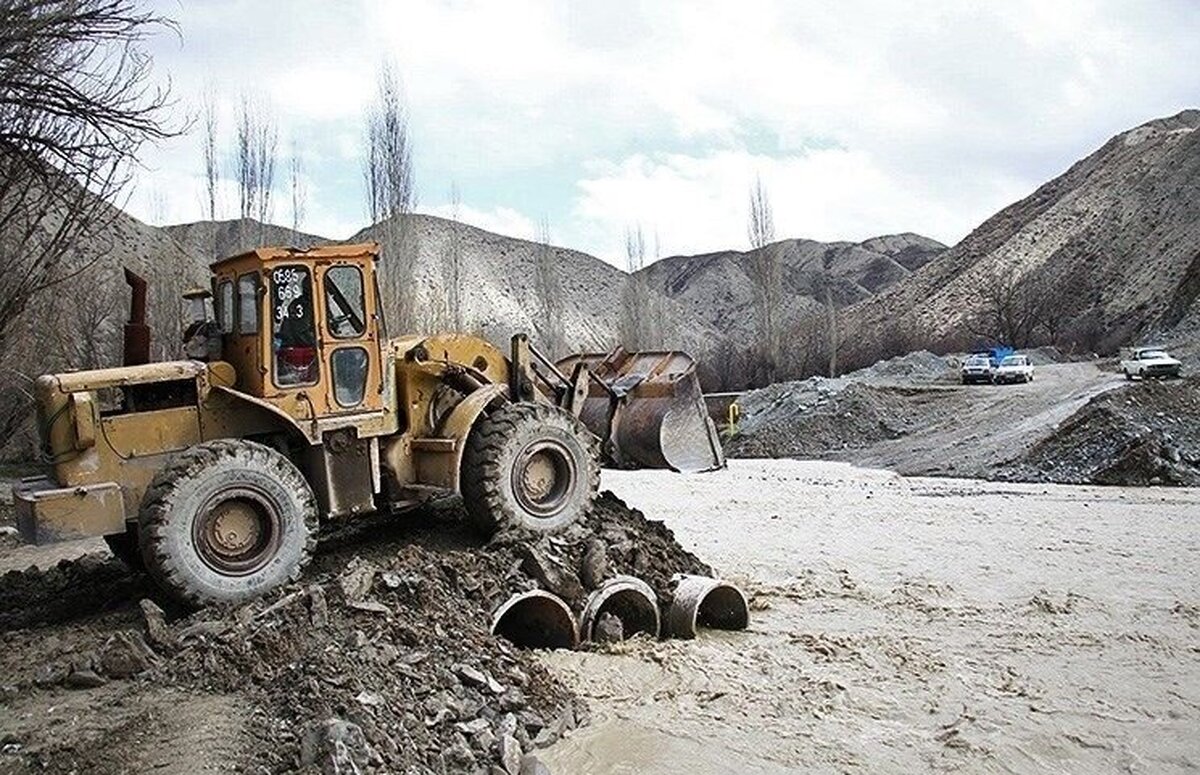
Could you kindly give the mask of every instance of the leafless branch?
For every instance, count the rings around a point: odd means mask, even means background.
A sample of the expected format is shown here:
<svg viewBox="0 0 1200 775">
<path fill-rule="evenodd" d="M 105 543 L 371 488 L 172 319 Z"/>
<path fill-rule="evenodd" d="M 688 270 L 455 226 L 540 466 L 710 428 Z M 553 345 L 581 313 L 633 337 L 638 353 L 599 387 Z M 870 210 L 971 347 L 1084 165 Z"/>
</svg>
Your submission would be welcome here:
<svg viewBox="0 0 1200 775">
<path fill-rule="evenodd" d="M 80 269 L 69 263 L 73 248 L 85 234 L 98 233 L 118 212 L 109 204 L 125 188 L 137 151 L 145 141 L 162 139 L 178 133 L 163 121 L 169 101 L 167 88 L 155 86 L 150 76 L 150 60 L 142 44 L 155 30 L 174 28 L 169 19 L 138 9 L 134 0 L 0 0 L 0 268 L 0 352 L 5 348 L 15 320 L 35 294 Z"/>
</svg>

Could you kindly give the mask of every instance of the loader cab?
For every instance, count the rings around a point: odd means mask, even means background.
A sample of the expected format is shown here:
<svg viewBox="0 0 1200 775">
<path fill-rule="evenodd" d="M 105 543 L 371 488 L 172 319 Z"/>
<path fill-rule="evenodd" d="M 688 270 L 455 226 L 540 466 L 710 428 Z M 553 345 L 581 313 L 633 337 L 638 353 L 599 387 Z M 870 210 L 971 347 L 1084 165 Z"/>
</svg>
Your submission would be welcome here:
<svg viewBox="0 0 1200 775">
<path fill-rule="evenodd" d="M 224 360 L 232 364 L 237 375 L 236 390 L 267 400 L 298 420 L 379 411 L 383 409 L 378 300 L 374 279 L 378 250 L 374 244 L 324 246 L 305 251 L 287 248 L 261 248 L 212 264 L 214 309 Z"/>
</svg>

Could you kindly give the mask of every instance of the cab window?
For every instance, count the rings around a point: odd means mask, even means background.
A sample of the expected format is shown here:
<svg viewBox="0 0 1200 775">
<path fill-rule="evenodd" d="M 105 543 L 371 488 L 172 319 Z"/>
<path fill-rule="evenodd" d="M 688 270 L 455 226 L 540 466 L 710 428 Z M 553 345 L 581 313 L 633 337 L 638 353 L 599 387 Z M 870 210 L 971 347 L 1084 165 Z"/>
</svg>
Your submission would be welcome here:
<svg viewBox="0 0 1200 775">
<path fill-rule="evenodd" d="M 259 327 L 258 314 L 258 288 L 257 275 L 252 273 L 241 275 L 238 279 L 237 295 L 238 299 L 238 333 L 243 334 L 257 334 Z"/>
<path fill-rule="evenodd" d="M 355 338 L 361 336 L 366 328 L 364 307 L 363 280 L 362 274 L 357 267 L 341 265 L 330 268 L 324 275 L 324 286 L 327 316 L 327 326 L 330 334 L 336 338 Z"/>
<path fill-rule="evenodd" d="M 318 375 L 317 345 L 311 276 L 307 268 L 302 266 L 283 266 L 271 271 L 271 305 L 274 365 L 274 376 L 277 386 L 290 386 L 316 383 Z"/>
<path fill-rule="evenodd" d="M 346 408 L 357 406 L 363 401 L 368 373 L 368 355 L 365 349 L 358 347 L 342 347 L 333 352 L 330 359 L 333 375 L 334 396 L 339 405 Z"/>
<path fill-rule="evenodd" d="M 218 285 L 217 306 L 217 314 L 220 333 L 225 334 L 232 333 L 234 317 L 234 296 L 233 281 L 225 280 Z"/>
</svg>

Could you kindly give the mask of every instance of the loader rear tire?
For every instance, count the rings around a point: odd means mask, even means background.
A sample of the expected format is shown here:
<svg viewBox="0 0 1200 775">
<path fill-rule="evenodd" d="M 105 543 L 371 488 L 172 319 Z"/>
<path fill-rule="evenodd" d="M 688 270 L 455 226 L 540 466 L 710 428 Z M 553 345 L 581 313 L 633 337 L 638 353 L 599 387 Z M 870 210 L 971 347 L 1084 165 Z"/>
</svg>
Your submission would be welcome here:
<svg viewBox="0 0 1200 775">
<path fill-rule="evenodd" d="M 141 554 L 148 573 L 168 595 L 189 606 L 243 602 L 299 577 L 315 547 L 319 516 L 313 492 L 299 470 L 280 452 L 257 443 L 240 440 L 216 440 L 193 446 L 179 455 L 155 477 L 143 500 L 138 529 Z"/>
<path fill-rule="evenodd" d="M 516 528 L 539 533 L 549 533 L 563 529 L 591 512 L 599 485 L 598 445 L 594 436 L 571 414 L 553 405 L 531 402 L 504 405 L 480 419 L 469 435 L 463 457 L 461 473 L 461 488 L 467 513 L 473 525 L 487 536 L 499 529 Z"/>
</svg>

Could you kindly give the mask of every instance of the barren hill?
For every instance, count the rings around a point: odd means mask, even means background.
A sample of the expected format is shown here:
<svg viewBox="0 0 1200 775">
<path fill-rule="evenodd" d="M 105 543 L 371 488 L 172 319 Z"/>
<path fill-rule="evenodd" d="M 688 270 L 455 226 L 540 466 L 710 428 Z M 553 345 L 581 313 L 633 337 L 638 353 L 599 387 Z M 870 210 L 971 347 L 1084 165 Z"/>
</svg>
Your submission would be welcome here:
<svg viewBox="0 0 1200 775">
<path fill-rule="evenodd" d="M 321 236 L 295 231 L 287 227 L 271 224 L 265 224 L 249 218 L 230 220 L 204 221 L 166 226 L 162 229 L 206 266 L 213 261 L 263 245 L 278 245 L 305 248 L 334 241 Z"/>
<path fill-rule="evenodd" d="M 757 335 L 754 285 L 752 279 L 754 262 L 762 252 L 777 252 L 782 269 L 782 317 L 784 330 L 797 325 L 802 314 L 822 308 L 828 298 L 839 308 L 867 299 L 902 280 L 946 250 L 941 243 L 914 233 L 876 237 L 861 243 L 841 242 L 826 243 L 802 239 L 788 239 L 748 252 L 726 251 L 700 255 L 663 258 L 644 270 L 653 286 L 677 301 L 696 318 L 748 345 Z"/>
<path fill-rule="evenodd" d="M 1200 131 L 1200 110 L 1188 110 L 1168 118 L 1154 120 L 1120 134 L 1021 201 L 1002 209 L 955 246 L 877 296 L 848 310 L 861 337 L 878 340 L 897 330 L 917 331 L 926 344 L 954 347 L 979 334 L 972 321 L 985 302 L 980 290 L 1000 277 L 1010 277 L 1019 293 L 1048 294 L 1055 315 L 1065 324 L 1059 342 L 1106 350 L 1174 328 L 1189 315 L 1200 293 Z"/>
</svg>

